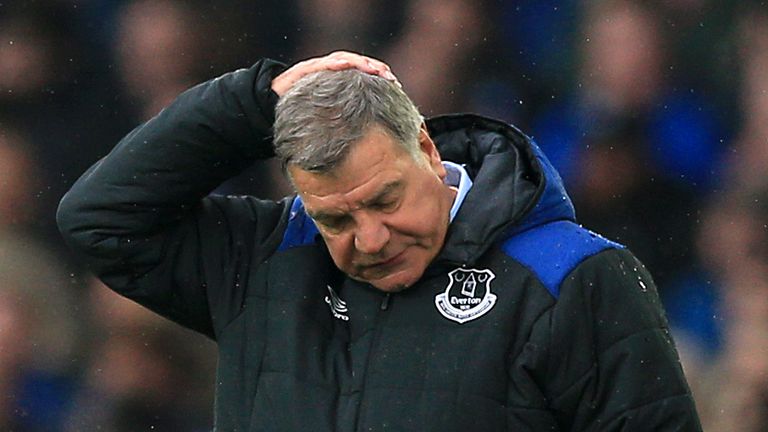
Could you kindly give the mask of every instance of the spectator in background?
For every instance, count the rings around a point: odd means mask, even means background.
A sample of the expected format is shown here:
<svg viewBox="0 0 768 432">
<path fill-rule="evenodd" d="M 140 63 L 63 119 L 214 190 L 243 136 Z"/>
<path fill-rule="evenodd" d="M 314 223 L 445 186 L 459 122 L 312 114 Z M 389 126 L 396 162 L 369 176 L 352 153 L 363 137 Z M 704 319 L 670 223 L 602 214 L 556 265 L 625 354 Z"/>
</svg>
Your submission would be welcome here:
<svg viewBox="0 0 768 432">
<path fill-rule="evenodd" d="M 649 156 L 649 146 L 640 124 L 631 118 L 616 119 L 610 124 L 602 125 L 600 129 L 591 131 L 584 140 L 584 146 L 575 151 L 574 160 L 579 168 L 579 174 L 572 179 L 574 200 L 577 213 L 585 225 L 611 238 L 631 246 L 651 270 L 660 286 L 666 286 L 667 281 L 692 262 L 692 239 L 696 218 L 690 210 L 695 207 L 694 195 L 684 185 L 666 178 Z"/>
<path fill-rule="evenodd" d="M 740 34 L 742 124 L 724 168 L 729 189 L 713 197 L 703 217 L 697 243 L 699 266 L 682 275 L 665 298 L 671 323 L 681 345 L 681 355 L 707 430 L 762 431 L 768 427 L 768 347 L 768 243 L 768 184 L 765 174 L 768 170 L 768 148 L 765 143 L 768 106 L 765 89 L 768 84 L 761 69 L 768 61 L 768 22 L 765 13 L 749 8 L 741 19 Z"/>
<path fill-rule="evenodd" d="M 102 155 L 105 141 L 97 139 L 106 130 L 114 134 L 113 123 L 103 121 L 103 107 L 90 105 L 91 95 L 80 79 L 85 68 L 81 61 L 84 57 L 79 46 L 74 45 L 71 30 L 71 8 L 66 8 L 62 2 L 42 2 L 32 5 L 25 2 L 16 2 L 0 7 L 0 119 L 0 128 L 9 128 L 17 131 L 15 135 L 24 137 L 19 145 L 32 157 L 30 169 L 36 172 L 35 206 L 37 217 L 27 220 L 27 227 L 52 245 L 60 245 L 60 240 L 51 223 L 57 202 L 82 169 L 80 157 L 96 158 Z"/>
<path fill-rule="evenodd" d="M 54 63 L 52 48 L 48 42 L 50 27 L 30 16 L 17 15 L 19 16 L 4 17 L 0 31 L 0 38 L 3 42 L 0 46 L 0 102 L 6 111 L 10 103 L 14 103 L 20 106 L 37 103 L 39 97 L 43 97 L 41 90 L 53 79 Z"/>
<path fill-rule="evenodd" d="M 74 293 L 56 256 L 37 237 L 36 223 L 39 214 L 41 178 L 32 147 L 22 133 L 3 119 L 0 123 L 0 396 L 0 430 L 19 431 L 47 431 L 60 426 L 67 408 L 77 370 L 76 353 L 79 320 L 72 312 L 76 304 L 71 297 Z"/>
<path fill-rule="evenodd" d="M 208 431 L 212 422 L 209 413 L 213 399 L 208 376 L 212 376 L 216 355 L 212 344 L 170 324 L 159 316 L 110 291 L 92 277 L 88 284 L 89 304 L 86 309 L 94 330 L 90 342 L 92 354 L 83 373 L 83 384 L 73 397 L 74 403 L 67 420 L 66 431 L 98 429 L 117 432 L 153 429 L 163 431 Z M 197 340 L 198 344 L 190 344 L 190 339 Z"/>
<path fill-rule="evenodd" d="M 496 1 L 483 1 L 480 10 L 484 19 L 477 38 L 481 41 L 477 50 L 473 51 L 471 64 L 465 67 L 464 74 L 471 73 L 471 79 L 461 83 L 469 89 L 469 102 L 464 108 L 519 125 L 525 129 L 530 129 L 531 114 L 566 96 L 576 80 L 575 65 L 578 56 L 576 32 L 582 3 L 574 0 L 519 0 L 514 2 Z"/>
<path fill-rule="evenodd" d="M 681 286 L 665 299 L 673 331 L 680 342 L 681 354 L 706 430 L 722 430 L 751 432 L 764 431 L 768 425 L 768 349 L 768 245 L 768 183 L 758 188 L 736 189 L 715 200 L 705 214 L 698 244 L 704 270 L 689 274 L 680 282 Z"/>
<path fill-rule="evenodd" d="M 298 37 L 295 58 L 304 58 L 333 50 L 341 47 L 353 51 L 381 54 L 396 38 L 395 33 L 401 23 L 404 5 L 408 2 L 401 0 L 392 1 L 380 0 L 310 0 L 297 2 L 300 29 L 295 30 Z"/>
<path fill-rule="evenodd" d="M 651 161 L 670 179 L 707 193 L 717 180 L 717 165 L 722 150 L 720 146 L 726 134 L 721 125 L 720 100 L 711 99 L 710 92 L 703 92 L 699 77 L 674 73 L 680 60 L 673 58 L 669 40 L 662 30 L 662 15 L 650 4 L 634 1 L 614 0 L 595 3 L 588 12 L 584 24 L 583 58 L 581 77 L 588 111 L 593 124 L 610 123 L 613 118 L 632 118 L 641 123 L 649 143 L 647 151 Z"/>
<path fill-rule="evenodd" d="M 28 232 L 37 212 L 38 202 L 35 192 L 42 186 L 35 159 L 32 155 L 32 149 L 28 142 L 19 131 L 15 130 L 5 121 L 0 121 L 0 236 L 13 230 L 24 231 Z"/>
<path fill-rule="evenodd" d="M 418 106 L 426 113 L 446 112 L 470 106 L 476 111 L 508 114 L 509 109 L 500 107 L 506 103 L 495 98 L 492 103 L 476 92 L 495 86 L 493 79 L 487 76 L 487 63 L 495 30 L 486 15 L 485 3 L 462 0 L 439 1 L 429 0 L 400 0 L 393 2 L 370 0 L 359 2 L 345 0 L 325 1 L 314 0 L 298 3 L 298 27 L 289 33 L 297 38 L 296 58 L 306 58 L 340 48 L 392 59 L 393 67 Z M 434 64 L 435 68 L 419 67 L 424 64 Z M 498 55 L 494 52 L 493 57 L 498 62 Z"/>
<path fill-rule="evenodd" d="M 677 84 L 669 81 L 665 71 L 669 63 L 666 45 L 659 30 L 659 17 L 648 7 L 641 3 L 623 0 L 612 0 L 589 5 L 583 25 L 582 54 L 579 83 L 569 100 L 554 102 L 533 118 L 534 136 L 552 156 L 553 162 L 561 168 L 567 183 L 575 186 L 575 203 L 582 222 L 611 238 L 627 243 L 648 266 L 656 278 L 662 291 L 678 269 L 691 265 L 692 229 L 695 223 L 696 190 L 707 192 L 713 181 L 713 166 L 718 162 L 716 120 L 710 117 L 702 102 L 677 89 Z"/>
<path fill-rule="evenodd" d="M 49 176 L 47 160 L 39 158 L 55 153 L 55 149 L 49 148 L 42 134 L 34 132 L 37 124 L 53 116 L 52 101 L 55 97 L 55 84 L 57 80 L 57 64 L 50 26 L 37 15 L 15 13 L 0 17 L 0 118 L 0 150 L 2 154 L 0 174 L 3 178 L 3 193 L 7 199 L 0 203 L 0 222 L 18 224 L 28 231 L 36 221 L 33 217 L 35 209 L 40 210 L 46 207 L 42 201 L 47 199 L 51 205 L 58 200 L 48 196 L 42 188 L 55 180 L 55 176 Z M 36 199 L 29 199 L 33 193 L 36 188 L 39 193 Z M 37 171 L 37 175 L 31 177 L 28 173 Z M 35 227 L 38 231 L 43 229 L 42 224 Z M 22 134 L 28 130 L 33 133 Z"/>
<path fill-rule="evenodd" d="M 768 147 L 766 140 L 768 133 L 768 73 L 768 13 L 765 9 L 753 8 L 742 17 L 740 25 L 740 50 L 742 65 L 741 99 L 743 116 L 742 126 L 733 144 L 733 151 L 730 156 L 728 172 L 729 180 L 747 186 L 759 185 L 764 182 L 768 171 Z"/>
<path fill-rule="evenodd" d="M 711 0 L 652 0 L 645 3 L 659 14 L 659 29 L 664 37 L 667 62 L 664 72 L 668 80 L 682 86 L 687 85 L 689 89 L 681 88 L 717 101 L 716 112 L 710 113 L 722 124 L 732 124 L 738 120 L 737 94 L 733 90 L 739 84 L 739 74 L 734 72 L 739 66 L 740 60 L 737 46 L 738 32 L 736 31 L 739 13 L 749 8 L 750 0 L 738 2 Z"/>
<path fill-rule="evenodd" d="M 655 24 L 655 16 L 647 9 L 631 1 L 611 0 L 592 4 L 588 9 L 582 26 L 580 51 L 581 55 L 577 83 L 572 93 L 562 100 L 554 100 L 533 117 L 533 125 L 536 139 L 542 143 L 568 182 L 580 175 L 579 166 L 574 157 L 575 152 L 584 145 L 584 140 L 592 131 L 604 129 L 617 120 L 621 122 L 633 121 L 644 127 L 649 112 L 660 99 L 660 93 L 663 88 L 661 68 L 664 62 L 661 42 Z"/>
<path fill-rule="evenodd" d="M 127 3 L 118 13 L 115 46 L 116 57 L 120 78 L 130 99 L 137 102 L 137 116 L 141 119 L 148 119 L 157 113 L 181 92 L 199 80 L 204 71 L 205 33 L 205 25 L 185 3 L 172 0 L 140 0 Z"/>
<path fill-rule="evenodd" d="M 707 191 L 716 179 L 713 167 L 717 161 L 719 149 L 717 143 L 723 139 L 724 132 L 718 126 L 714 101 L 702 98 L 685 82 L 673 81 L 667 71 L 672 67 L 667 48 L 667 43 L 659 29 L 659 16 L 645 4 L 624 0 L 612 0 L 593 3 L 588 9 L 582 26 L 581 41 L 582 58 L 578 80 L 572 95 L 561 101 L 556 100 L 533 117 L 533 128 L 537 137 L 548 146 L 556 165 L 561 167 L 567 181 L 579 174 L 572 157 L 575 150 L 583 145 L 582 138 L 618 120 L 629 119 L 640 124 L 649 144 L 648 155 L 667 177 Z"/>
<path fill-rule="evenodd" d="M 117 14 L 116 23 L 115 53 L 121 82 L 128 101 L 128 108 L 140 120 L 146 120 L 156 114 L 180 93 L 187 88 L 216 72 L 221 61 L 238 54 L 236 49 L 222 54 L 212 51 L 217 46 L 215 38 L 210 35 L 214 29 L 222 29 L 211 23 L 187 2 L 175 0 L 137 0 L 126 4 Z M 277 198 L 290 190 L 277 164 L 270 161 L 256 163 L 240 175 L 220 187 L 216 192 L 223 194 L 252 194 L 267 198 Z M 259 23 L 248 23 L 255 26 Z"/>
<path fill-rule="evenodd" d="M 76 316 L 72 313 L 74 305 L 66 278 L 55 257 L 47 250 L 29 239 L 5 230 L 0 230 L 0 395 L 0 430 L 19 432 L 25 431 L 40 432 L 60 429 L 75 384 L 77 335 L 79 331 Z"/>
<path fill-rule="evenodd" d="M 750 251 L 759 250 L 760 236 L 765 227 L 760 225 L 760 216 L 756 213 L 766 196 L 756 192 L 765 188 L 768 166 L 768 151 L 764 140 L 768 133 L 768 98 L 765 93 L 768 83 L 762 68 L 768 64 L 768 15 L 748 9 L 741 19 L 739 43 L 742 75 L 740 91 L 742 123 L 724 167 L 728 187 L 722 194 L 711 197 L 697 237 L 698 267 L 682 274 L 674 284 L 675 288 L 665 300 L 672 320 L 680 332 L 688 334 L 696 354 L 693 361 L 706 364 L 721 353 L 723 332 L 720 321 L 727 309 L 723 305 L 727 282 L 733 274 L 741 276 L 740 266 L 746 261 L 752 260 Z"/>
<path fill-rule="evenodd" d="M 412 0 L 407 7 L 406 14 L 408 18 L 400 36 L 386 53 L 384 57 L 391 59 L 393 69 L 416 104 L 425 115 L 431 115 L 465 109 L 468 96 L 467 83 L 471 82 L 472 71 L 478 64 L 478 50 L 484 34 L 488 32 L 484 10 L 474 2 L 466 0 Z"/>
</svg>

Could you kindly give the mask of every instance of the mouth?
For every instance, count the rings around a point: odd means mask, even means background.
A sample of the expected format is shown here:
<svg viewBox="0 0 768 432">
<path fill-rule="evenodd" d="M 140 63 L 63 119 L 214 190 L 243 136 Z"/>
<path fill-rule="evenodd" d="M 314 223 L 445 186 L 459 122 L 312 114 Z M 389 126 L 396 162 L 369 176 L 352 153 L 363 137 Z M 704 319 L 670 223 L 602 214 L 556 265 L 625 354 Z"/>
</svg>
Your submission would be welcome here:
<svg viewBox="0 0 768 432">
<path fill-rule="evenodd" d="M 381 261 L 369 264 L 364 264 L 359 267 L 364 271 L 372 271 L 376 273 L 380 273 L 385 272 L 395 266 L 401 263 L 405 253 L 405 249 L 389 258 Z"/>
</svg>

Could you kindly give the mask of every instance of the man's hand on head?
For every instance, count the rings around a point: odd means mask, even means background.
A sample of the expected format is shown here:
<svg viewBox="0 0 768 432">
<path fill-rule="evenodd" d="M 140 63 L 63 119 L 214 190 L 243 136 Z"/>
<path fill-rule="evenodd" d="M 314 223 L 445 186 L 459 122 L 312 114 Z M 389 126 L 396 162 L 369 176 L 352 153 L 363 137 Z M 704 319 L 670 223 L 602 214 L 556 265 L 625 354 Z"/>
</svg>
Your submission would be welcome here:
<svg viewBox="0 0 768 432">
<path fill-rule="evenodd" d="M 297 63 L 273 79 L 271 87 L 274 92 L 279 96 L 283 95 L 298 81 L 305 76 L 315 72 L 326 70 L 337 71 L 348 69 L 357 69 L 363 72 L 379 76 L 400 85 L 390 68 L 387 64 L 379 60 L 351 52 L 341 51 L 337 51 L 325 56 L 313 58 Z"/>
</svg>

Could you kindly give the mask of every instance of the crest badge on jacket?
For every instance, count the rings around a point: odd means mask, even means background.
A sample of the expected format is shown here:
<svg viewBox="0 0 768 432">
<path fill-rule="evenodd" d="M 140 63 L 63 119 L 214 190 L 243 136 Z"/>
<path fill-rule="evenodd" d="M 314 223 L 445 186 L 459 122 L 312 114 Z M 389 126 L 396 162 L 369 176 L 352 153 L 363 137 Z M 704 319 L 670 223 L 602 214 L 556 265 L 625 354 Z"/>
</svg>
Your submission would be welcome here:
<svg viewBox="0 0 768 432">
<path fill-rule="evenodd" d="M 460 267 L 448 273 L 449 283 L 445 290 L 435 297 L 435 304 L 439 312 L 446 318 L 461 324 L 479 318 L 491 310 L 496 302 L 497 296 L 491 292 L 491 282 L 495 277 L 494 273 L 488 269 L 479 270 Z"/>
</svg>

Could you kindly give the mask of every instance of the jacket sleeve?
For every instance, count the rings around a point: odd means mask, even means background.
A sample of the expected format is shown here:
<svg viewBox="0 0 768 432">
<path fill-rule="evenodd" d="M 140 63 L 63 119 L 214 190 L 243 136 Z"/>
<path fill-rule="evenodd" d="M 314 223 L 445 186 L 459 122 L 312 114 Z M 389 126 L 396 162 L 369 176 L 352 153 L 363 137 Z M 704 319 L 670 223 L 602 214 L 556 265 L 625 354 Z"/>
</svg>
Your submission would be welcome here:
<svg viewBox="0 0 768 432">
<path fill-rule="evenodd" d="M 223 288 L 223 284 L 239 275 L 237 266 L 247 263 L 274 234 L 282 209 L 281 205 L 251 198 L 204 198 L 221 182 L 235 175 L 256 159 L 272 156 L 271 129 L 277 96 L 271 91 L 271 81 L 283 65 L 263 59 L 250 68 L 232 72 L 187 90 L 159 114 L 124 137 L 112 151 L 88 170 L 62 199 L 57 214 L 59 228 L 69 246 L 86 261 L 92 271 L 114 290 L 179 323 L 215 338 L 215 328 L 228 320 L 242 294 Z"/>
<path fill-rule="evenodd" d="M 548 346 L 546 377 L 542 377 L 548 388 L 549 402 L 562 429 L 573 431 L 701 431 L 693 400 L 682 369 L 654 283 L 644 266 L 626 249 L 612 249 L 586 259 L 563 284 L 560 297 L 550 316 L 550 340 Z"/>
</svg>

